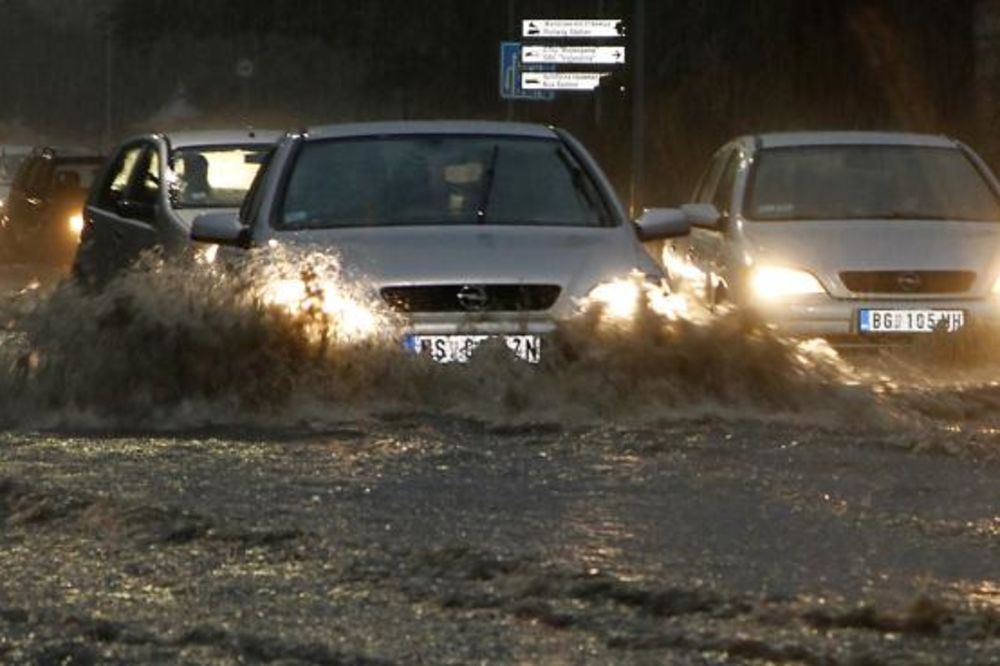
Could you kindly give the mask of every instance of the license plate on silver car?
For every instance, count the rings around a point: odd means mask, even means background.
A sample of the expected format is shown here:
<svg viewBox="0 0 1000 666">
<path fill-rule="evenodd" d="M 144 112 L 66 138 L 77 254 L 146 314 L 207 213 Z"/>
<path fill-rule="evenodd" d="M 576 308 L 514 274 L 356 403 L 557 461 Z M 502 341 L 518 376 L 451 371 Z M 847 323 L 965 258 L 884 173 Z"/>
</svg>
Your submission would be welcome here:
<svg viewBox="0 0 1000 666">
<path fill-rule="evenodd" d="M 869 309 L 861 309 L 859 313 L 859 329 L 861 333 L 869 334 L 880 333 L 931 333 L 937 331 L 954 332 L 964 327 L 966 314 L 963 310 L 932 310 L 924 309 L 920 310 L 898 309 L 889 310 Z"/>
<path fill-rule="evenodd" d="M 408 335 L 405 340 L 406 349 L 414 353 L 428 355 L 435 361 L 443 364 L 468 362 L 477 348 L 488 340 L 501 338 L 516 358 L 535 365 L 541 361 L 541 337 L 536 335 L 515 335 L 497 336 L 475 335 Z"/>
</svg>

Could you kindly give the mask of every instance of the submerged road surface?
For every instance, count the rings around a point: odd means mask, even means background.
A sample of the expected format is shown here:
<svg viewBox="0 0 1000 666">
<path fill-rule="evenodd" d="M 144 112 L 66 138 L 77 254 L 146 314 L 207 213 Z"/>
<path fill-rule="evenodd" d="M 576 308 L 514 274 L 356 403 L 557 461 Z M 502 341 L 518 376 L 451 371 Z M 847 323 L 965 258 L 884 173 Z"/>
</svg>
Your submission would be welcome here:
<svg viewBox="0 0 1000 666">
<path fill-rule="evenodd" d="M 321 434 L 244 433 L 159 437 L 8 434 L 0 440 L 0 657 L 3 663 L 489 663 L 710 664 L 737 663 L 869 664 L 1000 664 L 1000 464 L 912 452 L 897 441 L 865 440 L 811 428 L 752 421 L 718 424 L 694 421 L 647 428 L 500 427 L 406 415 L 350 423 Z"/>
</svg>

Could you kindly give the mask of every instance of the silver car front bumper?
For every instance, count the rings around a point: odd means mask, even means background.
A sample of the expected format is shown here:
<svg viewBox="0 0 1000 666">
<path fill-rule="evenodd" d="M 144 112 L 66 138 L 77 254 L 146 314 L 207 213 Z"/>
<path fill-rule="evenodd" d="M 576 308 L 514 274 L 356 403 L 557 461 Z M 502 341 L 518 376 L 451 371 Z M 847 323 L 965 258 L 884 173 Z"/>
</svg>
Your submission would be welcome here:
<svg viewBox="0 0 1000 666">
<path fill-rule="evenodd" d="M 1000 297 L 984 299 L 960 299 L 910 300 L 898 299 L 838 300 L 825 295 L 794 300 L 752 305 L 752 309 L 768 323 L 773 325 L 782 333 L 798 337 L 856 336 L 861 341 L 867 336 L 859 330 L 860 311 L 864 309 L 889 310 L 964 310 L 966 326 L 1000 326 Z"/>
</svg>

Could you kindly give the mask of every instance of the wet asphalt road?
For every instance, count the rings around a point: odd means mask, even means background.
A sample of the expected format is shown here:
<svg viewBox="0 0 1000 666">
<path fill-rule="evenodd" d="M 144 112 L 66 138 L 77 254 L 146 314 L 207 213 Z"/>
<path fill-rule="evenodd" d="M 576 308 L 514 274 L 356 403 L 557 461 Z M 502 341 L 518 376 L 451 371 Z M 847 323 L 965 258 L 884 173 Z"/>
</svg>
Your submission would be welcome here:
<svg viewBox="0 0 1000 666">
<path fill-rule="evenodd" d="M 350 424 L 327 434 L 225 435 L 160 438 L 9 434 L 0 443 L 0 565 L 7 575 L 0 585 L 0 654 L 13 663 L 37 663 L 53 655 L 67 655 L 81 663 L 227 663 L 280 661 L 290 663 L 582 663 L 885 663 L 1000 663 L 998 464 L 910 452 L 894 442 L 859 442 L 807 428 L 750 422 L 715 425 L 693 422 L 640 430 L 510 429 L 398 416 Z"/>
</svg>

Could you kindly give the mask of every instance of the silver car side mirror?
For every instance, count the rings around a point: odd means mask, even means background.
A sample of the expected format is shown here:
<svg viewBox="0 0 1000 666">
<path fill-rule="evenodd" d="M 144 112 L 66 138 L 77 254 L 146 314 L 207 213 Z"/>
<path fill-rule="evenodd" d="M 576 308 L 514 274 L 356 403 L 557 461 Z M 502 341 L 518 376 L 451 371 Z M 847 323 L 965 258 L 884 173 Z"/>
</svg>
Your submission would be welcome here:
<svg viewBox="0 0 1000 666">
<path fill-rule="evenodd" d="M 196 217 L 193 222 L 191 232 L 191 240 L 198 242 L 211 243 L 220 245 L 246 247 L 249 243 L 249 229 L 240 223 L 238 212 L 216 212 L 203 214 Z"/>
<path fill-rule="evenodd" d="M 687 215 L 680 209 L 658 208 L 660 209 L 647 209 L 635 222 L 641 241 L 653 241 L 686 236 L 690 233 L 691 224 Z"/>
<path fill-rule="evenodd" d="M 681 210 L 686 215 L 692 226 L 709 229 L 720 229 L 722 216 L 718 209 L 712 203 L 692 203 L 681 206 Z"/>
</svg>

